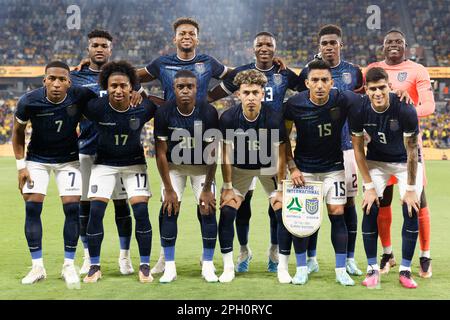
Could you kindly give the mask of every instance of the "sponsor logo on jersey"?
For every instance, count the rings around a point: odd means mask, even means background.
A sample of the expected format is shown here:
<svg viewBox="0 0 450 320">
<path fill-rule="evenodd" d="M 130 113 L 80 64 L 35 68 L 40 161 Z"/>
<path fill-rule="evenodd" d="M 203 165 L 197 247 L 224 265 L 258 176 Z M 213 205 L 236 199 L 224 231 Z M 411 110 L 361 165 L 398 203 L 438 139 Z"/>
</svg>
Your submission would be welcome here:
<svg viewBox="0 0 450 320">
<path fill-rule="evenodd" d="M 312 215 L 316 213 L 318 213 L 317 212 L 319 208 L 319 200 L 317 199 L 306 199 L 305 204 L 306 209 L 307 213 Z"/>
<path fill-rule="evenodd" d="M 274 74 L 273 76 L 273 80 L 274 84 L 278 86 L 281 85 L 282 81 L 282 75 L 277 73 L 278 74 Z"/>
<path fill-rule="evenodd" d="M 398 81 L 402 82 L 406 80 L 407 79 L 408 73 L 406 72 L 400 72 L 397 77 Z"/>
<path fill-rule="evenodd" d="M 349 85 L 350 83 L 351 85 L 352 79 L 351 73 L 345 72 L 342 75 L 342 80 L 345 84 Z"/>
<path fill-rule="evenodd" d="M 181 70 L 181 67 L 173 66 L 165 66 L 165 69 L 174 70 Z"/>
<path fill-rule="evenodd" d="M 97 193 L 98 189 L 98 185 L 92 185 L 91 188 L 91 192 L 93 193 Z"/>
<path fill-rule="evenodd" d="M 195 66 L 194 67 L 196 72 L 200 74 L 204 73 L 206 70 L 205 64 L 203 63 L 195 63 Z"/>
</svg>

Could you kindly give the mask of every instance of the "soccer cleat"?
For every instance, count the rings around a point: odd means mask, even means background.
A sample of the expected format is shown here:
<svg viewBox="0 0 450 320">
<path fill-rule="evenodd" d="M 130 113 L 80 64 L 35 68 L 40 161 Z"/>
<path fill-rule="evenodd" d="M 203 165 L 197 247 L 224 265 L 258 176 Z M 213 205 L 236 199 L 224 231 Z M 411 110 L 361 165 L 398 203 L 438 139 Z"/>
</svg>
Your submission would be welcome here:
<svg viewBox="0 0 450 320">
<path fill-rule="evenodd" d="M 228 283 L 232 281 L 235 277 L 235 273 L 234 268 L 226 268 L 228 269 L 224 269 L 224 270 L 220 277 L 219 276 L 219 281 L 222 283 Z"/>
<path fill-rule="evenodd" d="M 345 268 L 337 268 L 336 270 L 335 268 L 336 276 L 336 282 L 337 282 L 344 286 L 354 286 L 355 284 L 355 283 L 351 278 L 348 273 L 347 273 Z"/>
<path fill-rule="evenodd" d="M 80 280 L 79 275 L 74 265 L 72 264 L 64 264 L 62 269 L 61 276 L 63 280 L 65 280 L 66 284 L 69 289 L 79 289 L 80 287 Z"/>
<path fill-rule="evenodd" d="M 21 281 L 21 283 L 26 285 L 31 284 L 33 284 L 41 280 L 47 279 L 46 278 L 46 272 L 43 266 L 39 266 L 35 265 L 37 266 L 32 266 L 31 270 Z"/>
<path fill-rule="evenodd" d="M 134 273 L 134 270 L 131 262 L 131 258 L 129 256 L 125 256 L 123 257 L 119 257 L 118 261 L 119 265 L 120 273 L 123 275 L 128 275 Z"/>
<path fill-rule="evenodd" d="M 201 255 L 200 260 L 200 267 L 204 266 L 203 265 L 203 258 Z M 217 270 L 214 264 L 213 262 L 213 264 L 214 272 L 218 271 Z"/>
<path fill-rule="evenodd" d="M 319 272 L 319 265 L 316 258 L 312 259 L 314 258 L 308 258 L 307 262 L 308 274 L 312 273 Z"/>
<path fill-rule="evenodd" d="M 413 289 L 417 288 L 417 283 L 413 280 L 411 276 L 411 272 L 408 270 L 404 270 L 399 272 L 399 281 L 404 288 Z"/>
<path fill-rule="evenodd" d="M 160 256 L 157 262 L 151 270 L 151 274 L 154 274 L 163 273 L 165 269 L 165 259 L 164 255 L 160 255 Z"/>
<path fill-rule="evenodd" d="M 420 265 L 419 276 L 423 278 L 431 278 L 432 276 L 431 258 L 424 257 L 420 257 Z"/>
<path fill-rule="evenodd" d="M 207 282 L 211 283 L 220 281 L 219 280 L 219 279 L 215 273 L 215 269 L 214 265 L 212 261 L 203 261 L 202 266 L 202 270 L 201 274 L 202 276 L 206 281 Z"/>
<path fill-rule="evenodd" d="M 354 259 L 352 259 L 346 261 L 346 270 L 349 275 L 360 276 L 364 273 L 358 268 L 358 267 Z"/>
<path fill-rule="evenodd" d="M 236 267 L 236 272 L 248 272 L 249 268 L 249 264 L 252 258 L 252 254 L 251 250 L 246 251 L 248 252 L 240 252 L 237 262 Z"/>
<path fill-rule="evenodd" d="M 142 283 L 149 283 L 153 281 L 153 278 L 151 274 L 150 273 L 150 268 L 148 264 L 141 264 L 139 268 L 139 281 Z"/>
<path fill-rule="evenodd" d="M 380 263 L 380 274 L 388 274 L 390 270 L 390 268 L 394 267 L 396 264 L 396 262 L 393 253 L 389 253 L 391 254 L 383 254 Z"/>
<path fill-rule="evenodd" d="M 289 274 L 288 270 L 284 270 L 279 268 L 278 267 L 277 276 L 279 283 L 284 284 L 288 284 L 292 282 L 292 279 L 290 275 Z"/>
<path fill-rule="evenodd" d="M 278 248 L 278 244 L 277 246 L 272 245 L 269 249 L 268 259 L 267 270 L 268 272 L 272 272 L 273 273 L 277 272 L 279 260 Z M 272 249 L 273 246 L 276 249 Z"/>
<path fill-rule="evenodd" d="M 380 274 L 378 270 L 371 269 L 371 270 L 367 272 L 366 277 L 362 282 L 362 285 L 367 287 L 370 288 L 375 288 L 379 285 L 380 281 Z"/>
<path fill-rule="evenodd" d="M 82 266 L 80 270 L 80 275 L 83 275 L 88 273 L 90 268 L 90 257 L 85 255 L 83 258 L 83 262 Z"/>
<path fill-rule="evenodd" d="M 83 278 L 83 282 L 88 283 L 94 283 L 98 281 L 98 280 L 102 278 L 102 274 L 99 265 L 91 265 L 88 273 L 84 279 Z"/>
<path fill-rule="evenodd" d="M 272 261 L 273 260 L 269 257 L 268 263 L 267 266 L 267 271 L 269 272 L 276 273 L 278 268 L 278 262 Z"/>
<path fill-rule="evenodd" d="M 306 266 L 302 267 L 297 267 L 297 270 L 295 275 L 292 279 L 292 283 L 297 285 L 305 285 L 308 280 L 308 271 Z"/>
<path fill-rule="evenodd" d="M 172 261 L 170 262 L 165 263 L 165 268 L 163 276 L 159 279 L 159 282 L 162 283 L 169 283 L 177 279 L 177 275 L 175 263 L 176 262 Z"/>
</svg>

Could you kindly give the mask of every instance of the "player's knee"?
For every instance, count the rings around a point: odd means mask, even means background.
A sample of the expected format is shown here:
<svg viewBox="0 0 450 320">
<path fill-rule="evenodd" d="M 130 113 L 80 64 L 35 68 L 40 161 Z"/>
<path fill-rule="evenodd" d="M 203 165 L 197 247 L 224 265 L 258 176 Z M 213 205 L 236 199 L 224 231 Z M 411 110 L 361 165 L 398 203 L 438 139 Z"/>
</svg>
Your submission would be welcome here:
<svg viewBox="0 0 450 320">
<path fill-rule="evenodd" d="M 133 206 L 134 204 L 143 203 L 148 203 L 149 199 L 149 197 L 147 196 L 137 196 L 129 199 L 129 204 Z"/>
<path fill-rule="evenodd" d="M 45 196 L 46 195 L 35 193 L 33 194 L 23 194 L 23 197 L 24 201 L 29 202 L 44 202 Z"/>
<path fill-rule="evenodd" d="M 61 196 L 61 200 L 63 204 L 75 203 L 79 203 L 81 198 L 80 196 Z"/>
<path fill-rule="evenodd" d="M 353 207 L 355 206 L 354 197 L 348 197 L 347 200 L 345 207 L 347 208 L 348 207 Z"/>
<path fill-rule="evenodd" d="M 345 215 L 344 214 L 344 206 L 342 205 L 329 205 L 331 204 L 327 205 L 328 209 L 328 215 L 333 216 Z"/>
<path fill-rule="evenodd" d="M 144 220 L 149 218 L 148 211 L 148 206 L 147 202 L 140 202 L 132 204 L 132 207 L 134 215 L 136 221 L 140 220 Z"/>
</svg>

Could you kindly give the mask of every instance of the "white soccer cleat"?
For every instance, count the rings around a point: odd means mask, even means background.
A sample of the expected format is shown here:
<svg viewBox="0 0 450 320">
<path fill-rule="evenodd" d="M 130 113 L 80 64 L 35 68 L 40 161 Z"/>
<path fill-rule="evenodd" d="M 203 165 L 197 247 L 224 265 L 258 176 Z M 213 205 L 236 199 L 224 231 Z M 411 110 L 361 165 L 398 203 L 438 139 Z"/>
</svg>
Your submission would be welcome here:
<svg viewBox="0 0 450 320">
<path fill-rule="evenodd" d="M 346 268 L 335 268 L 336 278 L 336 282 L 344 286 L 354 286 L 355 284 L 354 280 L 350 277 L 346 270 Z"/>
<path fill-rule="evenodd" d="M 34 265 L 36 266 L 32 266 L 31 271 L 22 279 L 21 283 L 26 285 L 31 284 L 33 284 L 41 280 L 47 279 L 46 278 L 46 272 L 44 267 L 42 266 L 38 266 Z"/>
<path fill-rule="evenodd" d="M 90 257 L 85 255 L 83 258 L 83 262 L 82 266 L 80 270 L 80 275 L 83 275 L 88 273 L 90 268 Z"/>
<path fill-rule="evenodd" d="M 174 260 L 169 262 L 165 262 L 165 268 L 163 276 L 159 279 L 159 282 L 162 283 L 169 283 L 175 280 L 176 280 L 177 276 L 176 268 Z"/>
<path fill-rule="evenodd" d="M 286 270 L 278 268 L 277 275 L 279 283 L 284 284 L 288 284 L 292 282 L 292 278 L 289 274 L 288 270 Z"/>
<path fill-rule="evenodd" d="M 303 285 L 307 283 L 308 279 L 308 271 L 307 266 L 303 266 L 301 267 L 297 267 L 296 273 L 294 277 L 292 279 L 292 283 L 296 285 Z"/>
<path fill-rule="evenodd" d="M 232 268 L 228 268 L 224 269 L 223 273 L 222 274 L 219 278 L 219 281 L 222 283 L 228 283 L 232 281 L 235 277 L 234 265 Z"/>
<path fill-rule="evenodd" d="M 200 265 L 202 268 L 203 264 L 203 258 L 201 255 L 199 262 L 200 260 Z M 217 272 L 217 270 L 214 264 L 214 262 L 212 262 L 213 264 L 214 272 Z"/>
<path fill-rule="evenodd" d="M 218 282 L 219 279 L 215 273 L 215 269 L 214 265 L 212 261 L 203 261 L 202 266 L 202 271 L 201 273 L 203 278 L 209 283 Z"/>
<path fill-rule="evenodd" d="M 63 280 L 65 280 L 66 284 L 69 289 L 80 289 L 80 278 L 78 273 L 74 265 L 72 264 L 64 264 L 61 272 L 61 276 Z"/>
<path fill-rule="evenodd" d="M 165 258 L 163 254 L 161 254 L 157 262 L 151 270 L 151 274 L 156 274 L 163 273 L 165 269 Z"/>
<path fill-rule="evenodd" d="M 123 275 L 127 275 L 135 273 L 132 265 L 130 256 L 122 256 L 124 257 L 119 257 L 118 261 L 119 265 L 120 273 Z"/>
</svg>

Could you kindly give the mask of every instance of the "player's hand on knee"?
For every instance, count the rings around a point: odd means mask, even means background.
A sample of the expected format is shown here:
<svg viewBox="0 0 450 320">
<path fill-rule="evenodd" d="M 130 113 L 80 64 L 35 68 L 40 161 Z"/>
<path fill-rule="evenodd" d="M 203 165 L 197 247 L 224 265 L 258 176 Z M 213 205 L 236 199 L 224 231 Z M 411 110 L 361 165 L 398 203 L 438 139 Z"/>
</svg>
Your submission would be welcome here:
<svg viewBox="0 0 450 320">
<path fill-rule="evenodd" d="M 143 99 L 142 95 L 140 94 L 136 91 L 132 91 L 130 101 L 131 106 L 134 107 L 135 107 L 142 103 Z"/>
<path fill-rule="evenodd" d="M 413 104 L 414 103 L 409 94 L 406 90 L 394 90 L 395 94 L 400 98 L 400 101 L 404 101 L 409 104 Z"/>
<path fill-rule="evenodd" d="M 31 179 L 31 177 L 27 168 L 25 168 L 18 171 L 18 187 L 22 195 L 22 190 L 26 182 L 27 183 L 30 185 L 33 185 L 34 183 Z"/>
<path fill-rule="evenodd" d="M 376 205 L 379 207 L 380 205 L 379 199 L 377 195 L 376 190 L 373 188 L 364 191 L 364 195 L 362 207 L 364 211 L 364 208 L 367 215 L 370 213 L 371 206 L 375 204 Z"/>
<path fill-rule="evenodd" d="M 216 200 L 214 195 L 212 191 L 208 190 L 206 191 L 202 191 L 199 198 L 200 206 L 200 211 L 201 215 L 207 215 L 213 212 L 215 212 L 216 208 Z"/>
<path fill-rule="evenodd" d="M 175 191 L 173 190 L 166 190 L 165 188 L 164 193 L 163 211 L 168 213 L 168 217 L 172 215 L 172 212 L 175 216 L 179 211 L 179 204 L 177 195 Z"/>
<path fill-rule="evenodd" d="M 412 217 L 412 209 L 413 209 L 417 212 L 419 212 L 420 204 L 419 200 L 415 191 L 406 191 L 406 192 L 402 200 L 402 202 L 406 204 L 408 209 L 408 213 L 409 217 Z"/>
<path fill-rule="evenodd" d="M 220 208 L 222 208 L 227 205 L 229 205 L 233 202 L 238 203 L 238 199 L 239 200 L 235 193 L 233 189 L 223 189 L 221 195 L 221 203 Z"/>
<path fill-rule="evenodd" d="M 291 174 L 291 179 L 294 185 L 297 186 L 302 186 L 305 184 L 305 180 L 303 175 L 301 171 L 297 168 L 295 168 L 291 171 L 290 176 Z"/>
</svg>

